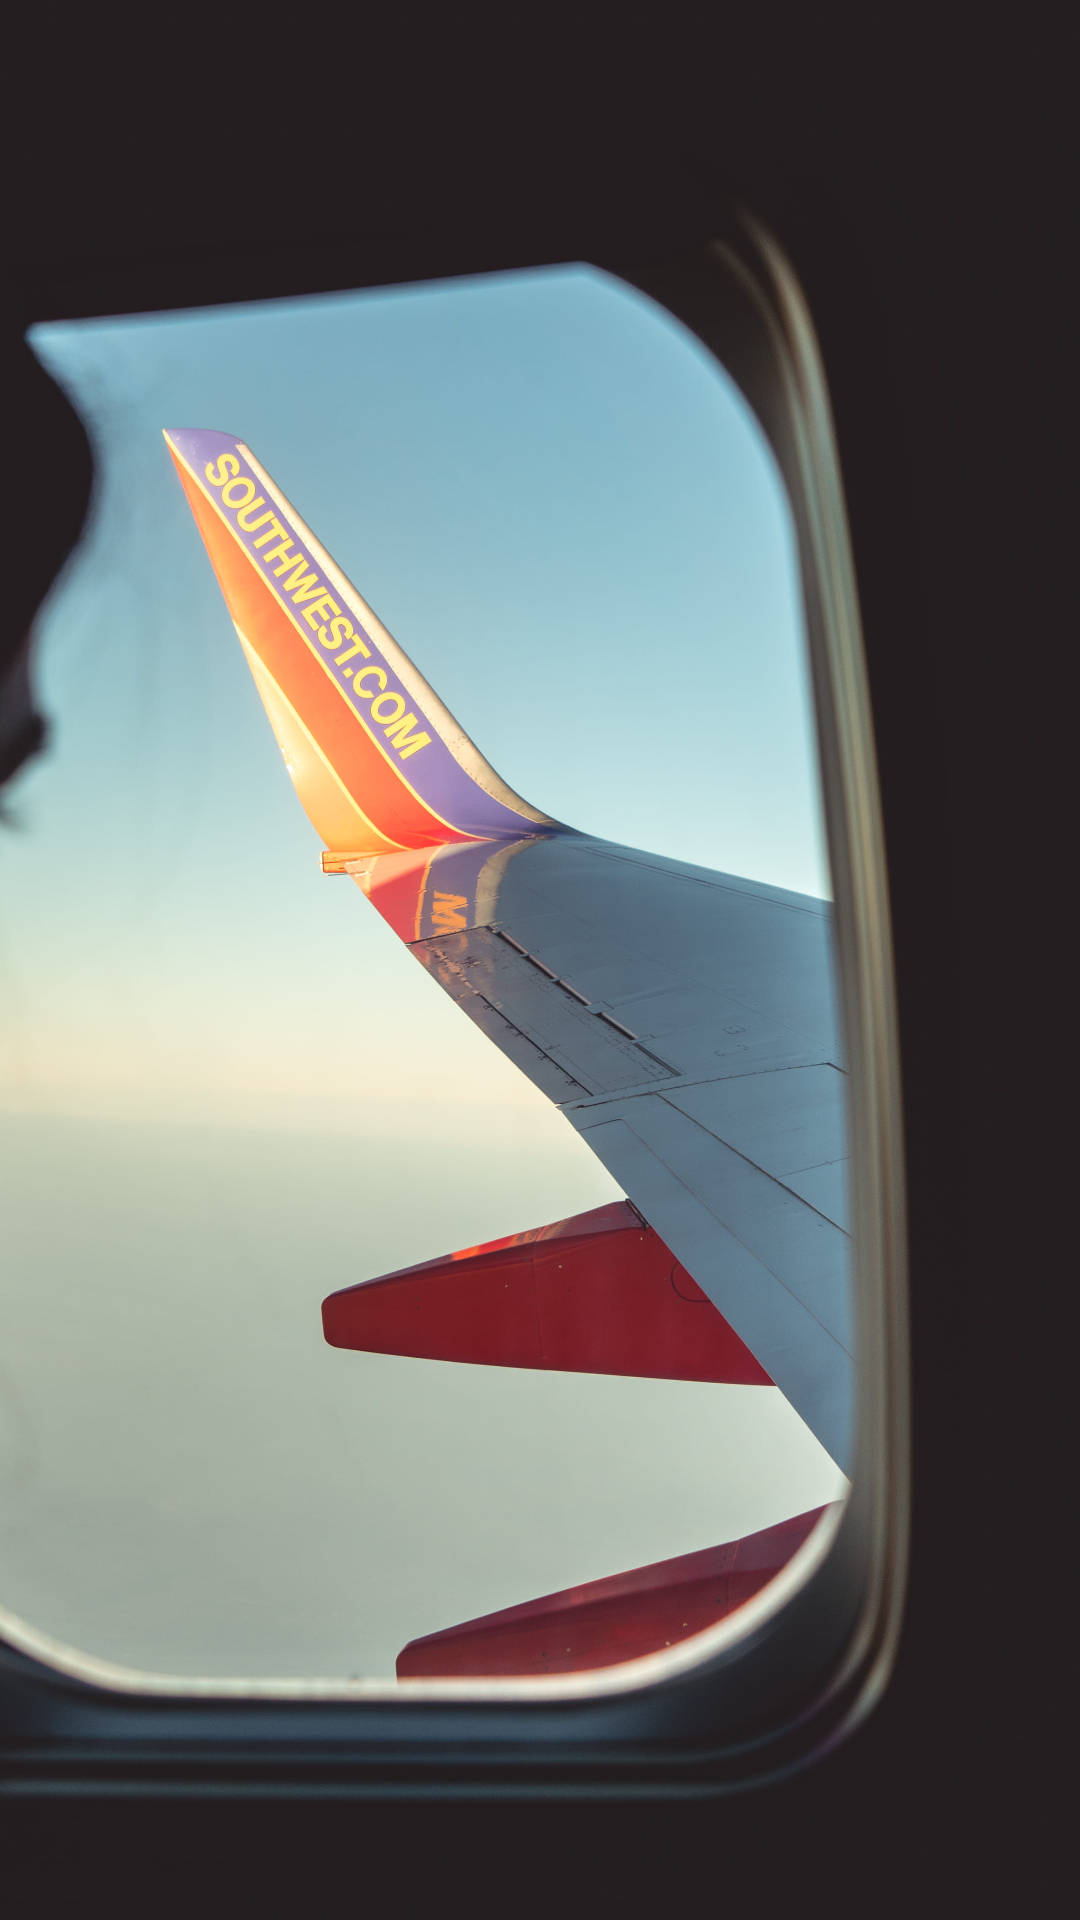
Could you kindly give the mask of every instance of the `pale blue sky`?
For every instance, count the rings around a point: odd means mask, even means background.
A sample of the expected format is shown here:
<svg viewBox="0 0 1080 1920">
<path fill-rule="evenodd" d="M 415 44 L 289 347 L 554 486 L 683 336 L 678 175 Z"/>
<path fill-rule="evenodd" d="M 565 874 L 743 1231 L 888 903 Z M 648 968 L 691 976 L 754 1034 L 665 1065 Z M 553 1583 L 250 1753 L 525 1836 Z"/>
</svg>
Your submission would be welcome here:
<svg viewBox="0 0 1080 1920">
<path fill-rule="evenodd" d="M 737 392 L 698 346 L 653 305 L 592 270 L 559 271 L 146 320 L 39 327 L 33 343 L 88 418 L 100 469 L 94 524 L 40 622 L 40 689 L 53 744 L 11 794 L 18 825 L 1 836 L 0 1065 L 14 1228 L 6 1362 L 27 1452 L 1 1600 L 93 1651 L 175 1671 L 387 1672 L 403 1639 L 493 1606 L 749 1530 L 831 1497 L 832 1464 L 772 1392 L 458 1369 L 332 1352 L 320 1343 L 318 1301 L 332 1287 L 604 1201 L 613 1185 L 570 1128 L 455 1009 L 349 884 L 320 876 L 317 839 L 296 802 L 160 435 L 162 426 L 222 427 L 243 437 L 491 761 L 527 799 L 591 832 L 811 893 L 826 893 L 791 533 L 772 461 Z M 479 1461 L 498 1457 L 497 1487 L 478 1488 Z M 274 1595 L 254 1628 L 251 1595 Z"/>
</svg>

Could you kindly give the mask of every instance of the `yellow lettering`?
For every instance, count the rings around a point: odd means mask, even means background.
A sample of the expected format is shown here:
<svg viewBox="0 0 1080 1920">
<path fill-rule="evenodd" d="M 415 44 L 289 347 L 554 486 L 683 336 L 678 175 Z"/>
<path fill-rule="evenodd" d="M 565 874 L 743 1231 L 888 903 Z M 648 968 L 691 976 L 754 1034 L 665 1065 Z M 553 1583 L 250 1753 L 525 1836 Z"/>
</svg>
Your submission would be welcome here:
<svg viewBox="0 0 1080 1920">
<path fill-rule="evenodd" d="M 382 689 L 386 688 L 386 675 L 382 668 L 377 665 L 372 665 L 363 669 L 355 675 L 354 686 L 361 694 L 361 698 L 372 699 L 372 694 L 366 691 L 363 684 L 369 676 L 377 676 Z"/>
<path fill-rule="evenodd" d="M 306 561 L 302 556 L 296 562 L 291 573 L 283 582 L 283 589 L 289 592 L 295 605 L 299 605 L 316 598 L 325 591 L 316 573 L 305 573 Z"/>
<path fill-rule="evenodd" d="M 359 652 L 366 658 L 370 658 L 370 649 L 362 635 L 354 632 L 351 623 L 346 619 L 337 619 L 331 622 L 331 631 L 335 638 L 332 644 L 338 644 L 341 640 L 352 638 L 353 645 L 337 656 L 337 664 L 341 664 L 355 656 Z M 325 645 L 323 630 L 320 629 L 319 636 Z"/>
<path fill-rule="evenodd" d="M 306 607 L 303 616 L 306 622 L 313 631 L 317 630 L 319 620 L 327 617 L 331 614 L 340 614 L 340 609 L 327 590 L 323 589 L 319 595 L 310 605 Z"/>
<path fill-rule="evenodd" d="M 265 497 L 260 495 L 253 501 L 238 512 L 237 518 L 239 526 L 250 533 L 260 526 L 264 525 L 272 516 L 268 510 L 253 520 L 250 516 L 255 512 L 257 508 L 265 506 Z"/>
<path fill-rule="evenodd" d="M 275 574 L 279 576 L 296 564 L 296 554 L 292 551 L 285 551 L 293 548 L 293 542 L 289 534 L 283 534 L 282 539 L 273 547 L 267 550 L 263 557 L 264 563 L 268 564 L 273 560 L 281 557 L 281 564 L 274 569 Z"/>
<path fill-rule="evenodd" d="M 275 533 L 283 538 L 287 538 L 286 531 L 272 513 L 270 517 L 270 524 L 266 532 L 259 537 L 253 544 L 256 549 L 262 548 L 268 540 L 272 538 Z"/>
<path fill-rule="evenodd" d="M 222 487 L 229 477 L 238 475 L 240 470 L 240 461 L 233 455 L 224 453 L 216 464 L 218 471 L 215 472 L 215 463 L 211 462 L 205 466 L 204 473 L 207 480 L 215 487 Z"/>
<path fill-rule="evenodd" d="M 404 712 L 406 703 L 400 694 L 383 692 L 372 704 L 372 718 L 379 724 L 398 722 Z M 394 709 L 389 712 L 379 711 L 392 702 Z"/>
<path fill-rule="evenodd" d="M 247 506 L 253 499 L 255 494 L 255 483 L 249 478 L 242 476 L 231 480 L 222 489 L 222 501 L 231 508 L 236 509 Z M 240 497 L 235 497 L 238 488 L 242 490 Z"/>
<path fill-rule="evenodd" d="M 430 736 L 427 732 L 415 733 L 416 715 L 410 711 L 384 727 L 385 734 L 394 746 L 400 757 L 405 758 L 430 743 Z M 375 715 L 375 705 L 371 710 Z"/>
</svg>

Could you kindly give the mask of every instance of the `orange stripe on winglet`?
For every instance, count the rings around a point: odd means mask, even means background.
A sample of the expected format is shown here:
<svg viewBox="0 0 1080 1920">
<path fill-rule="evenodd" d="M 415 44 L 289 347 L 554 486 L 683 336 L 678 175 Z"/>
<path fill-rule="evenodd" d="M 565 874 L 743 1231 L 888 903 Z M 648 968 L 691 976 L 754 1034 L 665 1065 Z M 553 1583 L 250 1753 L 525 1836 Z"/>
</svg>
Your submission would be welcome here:
<svg viewBox="0 0 1080 1920">
<path fill-rule="evenodd" d="M 348 792 L 244 635 L 237 629 L 238 637 L 301 805 L 328 848 L 338 853 L 361 847 L 365 853 L 397 853 L 398 845 L 379 833 Z"/>
</svg>

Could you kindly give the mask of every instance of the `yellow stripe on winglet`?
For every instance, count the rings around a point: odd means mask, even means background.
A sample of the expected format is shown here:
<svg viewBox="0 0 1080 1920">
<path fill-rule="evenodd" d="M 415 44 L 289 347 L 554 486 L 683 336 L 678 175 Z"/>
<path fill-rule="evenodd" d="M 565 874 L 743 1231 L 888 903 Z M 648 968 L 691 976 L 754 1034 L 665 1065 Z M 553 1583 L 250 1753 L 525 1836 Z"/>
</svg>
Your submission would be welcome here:
<svg viewBox="0 0 1080 1920">
<path fill-rule="evenodd" d="M 308 817 L 330 851 L 377 853 L 401 850 L 402 844 L 376 829 L 346 787 L 291 703 L 238 626 L 236 631 L 272 729 L 280 747 L 295 790 Z"/>
</svg>

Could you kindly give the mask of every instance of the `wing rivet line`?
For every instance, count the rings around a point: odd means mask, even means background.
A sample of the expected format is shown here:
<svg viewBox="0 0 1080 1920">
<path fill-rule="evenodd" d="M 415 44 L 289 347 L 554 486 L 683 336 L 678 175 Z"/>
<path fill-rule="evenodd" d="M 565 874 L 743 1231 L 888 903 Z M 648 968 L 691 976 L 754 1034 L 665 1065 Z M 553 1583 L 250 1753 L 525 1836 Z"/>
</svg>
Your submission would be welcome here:
<svg viewBox="0 0 1080 1920">
<path fill-rule="evenodd" d="M 492 929 L 496 936 L 515 951 L 546 976 L 586 1007 L 591 1005 L 589 999 L 510 935 L 502 929 L 497 927 Z"/>
<path fill-rule="evenodd" d="M 608 1013 L 598 1008 L 597 1017 L 618 1031 L 637 1045 L 639 1036 Z"/>
<path fill-rule="evenodd" d="M 589 1007 L 591 1004 L 588 998 L 563 978 L 557 978 L 557 984 L 585 1007 Z"/>
<path fill-rule="evenodd" d="M 585 1008 L 590 1009 L 596 1017 L 631 1042 L 639 1053 L 663 1070 L 665 1074 L 677 1079 L 681 1077 L 673 1066 L 643 1045 L 636 1034 L 611 1014 L 600 1008 L 594 1008 L 588 998 L 531 952 L 504 929 L 493 926 L 489 930 Z"/>
</svg>

